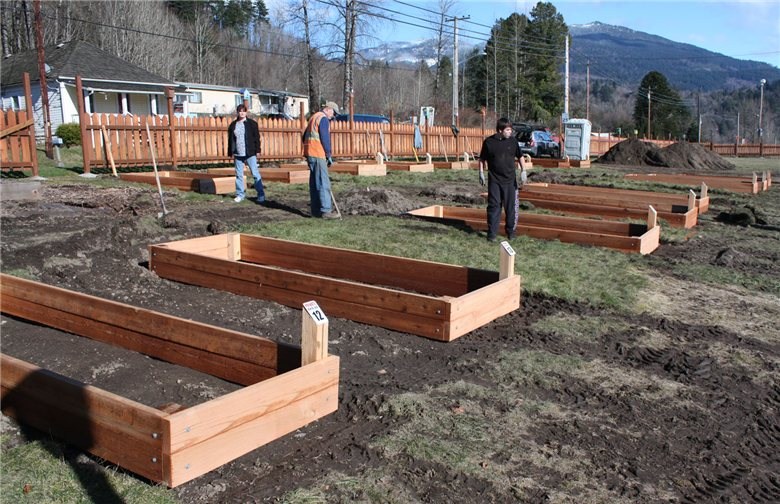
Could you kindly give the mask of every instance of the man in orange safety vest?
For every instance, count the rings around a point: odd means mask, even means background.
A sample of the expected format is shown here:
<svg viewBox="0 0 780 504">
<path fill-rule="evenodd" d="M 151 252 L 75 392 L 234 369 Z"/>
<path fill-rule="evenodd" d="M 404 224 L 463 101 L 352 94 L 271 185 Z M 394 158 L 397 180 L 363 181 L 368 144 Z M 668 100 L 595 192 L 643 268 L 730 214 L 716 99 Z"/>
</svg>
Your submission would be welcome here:
<svg viewBox="0 0 780 504">
<path fill-rule="evenodd" d="M 328 168 L 332 163 L 332 157 L 330 129 L 330 122 L 338 112 L 338 106 L 333 102 L 326 102 L 321 111 L 314 113 L 309 120 L 303 135 L 303 153 L 306 158 L 310 172 L 309 184 L 311 212 L 312 216 L 327 219 L 334 219 L 339 217 L 331 211 L 332 206 L 330 181 L 328 172 Z"/>
</svg>

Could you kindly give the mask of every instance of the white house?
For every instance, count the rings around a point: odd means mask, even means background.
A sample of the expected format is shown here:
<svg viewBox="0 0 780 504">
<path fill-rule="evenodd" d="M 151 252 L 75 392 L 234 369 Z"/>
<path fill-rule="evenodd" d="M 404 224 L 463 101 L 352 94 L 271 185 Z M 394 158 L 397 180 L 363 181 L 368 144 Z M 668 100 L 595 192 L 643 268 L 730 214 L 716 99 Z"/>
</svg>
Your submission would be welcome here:
<svg viewBox="0 0 780 504">
<path fill-rule="evenodd" d="M 300 113 L 300 104 L 304 103 L 304 114 L 308 113 L 309 108 L 308 97 L 301 94 L 252 88 L 244 88 L 184 82 L 176 82 L 180 87 L 186 89 L 186 94 L 176 95 L 177 107 L 177 112 L 190 116 L 231 115 L 235 113 L 236 106 L 242 103 L 244 90 L 249 91 L 249 112 L 255 115 L 283 114 L 296 119 Z"/>
<path fill-rule="evenodd" d="M 52 134 L 61 123 L 78 122 L 78 107 L 76 97 L 76 75 L 81 76 L 87 113 L 148 114 L 166 113 L 165 88 L 172 87 L 176 93 L 185 91 L 175 83 L 156 75 L 102 50 L 87 42 L 74 41 L 44 48 Z M 23 72 L 30 73 L 36 133 L 39 138 L 43 138 L 44 132 L 40 82 L 36 49 L 3 58 L 0 72 L 0 96 L 3 108 L 24 108 Z"/>
</svg>

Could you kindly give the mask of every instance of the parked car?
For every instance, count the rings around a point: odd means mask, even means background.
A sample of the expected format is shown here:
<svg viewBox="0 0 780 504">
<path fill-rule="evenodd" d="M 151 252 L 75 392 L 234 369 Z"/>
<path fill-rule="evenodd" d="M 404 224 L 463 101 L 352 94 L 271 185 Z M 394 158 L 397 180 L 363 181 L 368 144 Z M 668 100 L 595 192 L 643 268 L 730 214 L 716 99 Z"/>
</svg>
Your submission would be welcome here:
<svg viewBox="0 0 780 504">
<path fill-rule="evenodd" d="M 354 122 L 360 122 L 379 123 L 388 124 L 390 123 L 389 119 L 385 116 L 380 115 L 364 114 L 353 114 L 353 118 Z M 349 114 L 339 114 L 335 116 L 335 120 L 340 121 L 349 121 Z"/>
<path fill-rule="evenodd" d="M 560 143 L 554 140 L 548 130 L 542 127 L 531 126 L 521 123 L 514 127 L 516 137 L 520 146 L 522 153 L 528 154 L 532 157 L 550 156 L 552 158 L 560 158 Z"/>
</svg>

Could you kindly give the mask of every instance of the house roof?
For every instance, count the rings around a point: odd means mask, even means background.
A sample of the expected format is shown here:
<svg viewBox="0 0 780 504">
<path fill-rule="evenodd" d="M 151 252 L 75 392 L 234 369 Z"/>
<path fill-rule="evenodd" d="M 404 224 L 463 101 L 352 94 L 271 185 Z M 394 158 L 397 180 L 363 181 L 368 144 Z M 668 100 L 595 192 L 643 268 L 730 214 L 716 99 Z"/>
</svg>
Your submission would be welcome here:
<svg viewBox="0 0 780 504">
<path fill-rule="evenodd" d="M 146 84 L 177 87 L 175 83 L 130 63 L 87 42 L 77 40 L 44 48 L 45 62 L 51 69 L 47 74 L 49 78 L 73 82 L 78 74 L 84 79 L 97 80 L 108 82 L 117 82 L 125 84 Z M 29 72 L 31 81 L 39 81 L 37 50 L 31 50 L 2 59 L 0 81 L 5 86 L 23 83 L 23 72 Z"/>
</svg>

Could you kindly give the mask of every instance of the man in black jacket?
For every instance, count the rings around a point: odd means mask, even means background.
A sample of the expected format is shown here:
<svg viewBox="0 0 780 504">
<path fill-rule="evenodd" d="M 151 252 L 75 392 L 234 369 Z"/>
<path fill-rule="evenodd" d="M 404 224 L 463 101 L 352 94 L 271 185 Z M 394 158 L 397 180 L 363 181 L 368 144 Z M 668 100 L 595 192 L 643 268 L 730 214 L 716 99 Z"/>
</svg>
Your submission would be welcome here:
<svg viewBox="0 0 780 504">
<path fill-rule="evenodd" d="M 502 207 L 506 216 L 505 229 L 508 239 L 514 239 L 517 220 L 517 191 L 516 168 L 522 155 L 519 145 L 513 134 L 512 122 L 505 118 L 501 118 L 497 121 L 496 134 L 486 138 L 483 142 L 479 159 L 479 179 L 481 185 L 485 185 L 485 178 L 483 168 L 486 163 L 488 170 L 488 195 L 487 218 L 488 229 L 487 240 L 492 242 L 496 241 L 500 220 Z"/>
<path fill-rule="evenodd" d="M 236 180 L 236 195 L 234 201 L 238 203 L 245 199 L 244 164 L 248 165 L 254 179 L 254 187 L 257 192 L 257 203 L 265 203 L 265 195 L 261 177 L 259 171 L 257 161 L 261 151 L 258 125 L 256 121 L 247 117 L 247 110 L 245 105 L 241 104 L 236 107 L 237 117 L 228 127 L 228 154 L 234 157 Z"/>
</svg>

